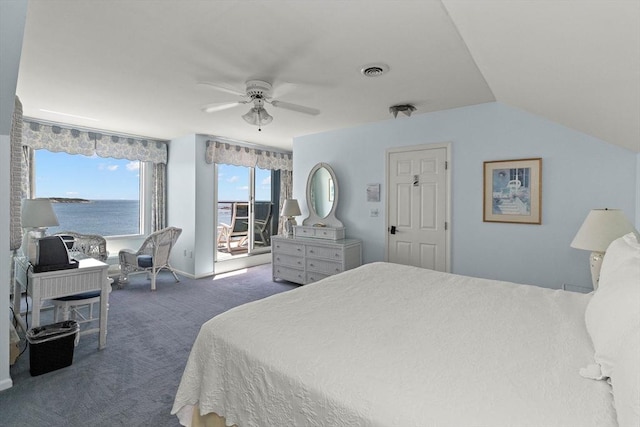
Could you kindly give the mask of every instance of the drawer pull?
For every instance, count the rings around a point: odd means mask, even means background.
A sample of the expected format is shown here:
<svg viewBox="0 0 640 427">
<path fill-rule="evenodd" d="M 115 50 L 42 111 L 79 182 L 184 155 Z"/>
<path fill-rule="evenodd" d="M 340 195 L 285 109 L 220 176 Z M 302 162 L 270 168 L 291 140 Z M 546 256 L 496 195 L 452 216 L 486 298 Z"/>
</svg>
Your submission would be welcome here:
<svg viewBox="0 0 640 427">
<path fill-rule="evenodd" d="M 301 248 L 297 248 L 297 251 L 300 252 L 301 252 Z"/>
<path fill-rule="evenodd" d="M 312 263 L 309 264 L 311 268 L 312 267 L 316 266 Z"/>
<path fill-rule="evenodd" d="M 309 251 L 310 253 L 314 253 L 313 249 L 310 249 Z"/>
</svg>

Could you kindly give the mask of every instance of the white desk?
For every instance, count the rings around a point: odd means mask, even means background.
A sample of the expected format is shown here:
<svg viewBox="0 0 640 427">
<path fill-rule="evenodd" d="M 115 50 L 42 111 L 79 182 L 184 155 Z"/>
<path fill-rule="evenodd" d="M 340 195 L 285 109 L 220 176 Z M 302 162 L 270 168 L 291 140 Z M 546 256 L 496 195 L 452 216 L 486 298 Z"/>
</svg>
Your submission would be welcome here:
<svg viewBox="0 0 640 427">
<path fill-rule="evenodd" d="M 108 279 L 108 264 L 91 258 L 79 260 L 79 268 L 38 273 L 34 273 L 33 269 L 27 259 L 22 257 L 15 257 L 15 266 L 14 298 L 13 302 L 15 314 L 20 312 L 20 296 L 22 288 L 26 289 L 28 294 L 32 299 L 32 315 L 30 327 L 40 326 L 40 311 L 44 300 L 52 299 L 85 292 L 97 290 L 101 290 L 99 329 L 99 349 L 103 349 L 106 345 L 108 303 L 110 283 Z"/>
</svg>

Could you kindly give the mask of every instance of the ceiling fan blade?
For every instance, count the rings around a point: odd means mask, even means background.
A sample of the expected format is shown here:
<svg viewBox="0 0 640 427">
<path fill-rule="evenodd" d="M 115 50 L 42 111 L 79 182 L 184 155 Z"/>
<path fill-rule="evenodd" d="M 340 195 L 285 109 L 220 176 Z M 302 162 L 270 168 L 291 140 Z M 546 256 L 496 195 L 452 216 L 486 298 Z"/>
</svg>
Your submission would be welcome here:
<svg viewBox="0 0 640 427">
<path fill-rule="evenodd" d="M 201 81 L 202 82 L 198 82 L 198 85 L 206 86 L 215 90 L 239 96 L 246 96 L 246 93 L 230 88 L 216 84 L 211 82 Z"/>
<path fill-rule="evenodd" d="M 274 98 L 276 99 L 281 98 L 294 91 L 300 86 L 297 84 L 286 82 L 281 82 L 274 85 L 272 90 L 270 98 Z"/>
<path fill-rule="evenodd" d="M 311 115 L 316 115 L 320 114 L 320 110 L 295 104 L 276 100 L 270 102 L 274 107 L 281 108 L 293 111 Z"/>
<path fill-rule="evenodd" d="M 215 103 L 205 105 L 200 109 L 204 112 L 209 113 L 216 112 L 232 108 L 238 106 L 238 105 L 246 103 L 247 102 L 243 102 L 237 101 L 237 102 Z"/>
</svg>

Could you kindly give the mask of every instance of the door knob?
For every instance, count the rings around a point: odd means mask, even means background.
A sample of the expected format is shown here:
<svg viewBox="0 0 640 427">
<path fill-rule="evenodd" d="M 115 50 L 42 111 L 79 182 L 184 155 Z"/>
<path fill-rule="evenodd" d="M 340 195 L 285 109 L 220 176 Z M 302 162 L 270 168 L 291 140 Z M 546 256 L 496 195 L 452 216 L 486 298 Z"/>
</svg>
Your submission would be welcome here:
<svg viewBox="0 0 640 427">
<path fill-rule="evenodd" d="M 396 226 L 391 226 L 389 232 L 390 230 L 390 234 L 396 234 Z"/>
</svg>

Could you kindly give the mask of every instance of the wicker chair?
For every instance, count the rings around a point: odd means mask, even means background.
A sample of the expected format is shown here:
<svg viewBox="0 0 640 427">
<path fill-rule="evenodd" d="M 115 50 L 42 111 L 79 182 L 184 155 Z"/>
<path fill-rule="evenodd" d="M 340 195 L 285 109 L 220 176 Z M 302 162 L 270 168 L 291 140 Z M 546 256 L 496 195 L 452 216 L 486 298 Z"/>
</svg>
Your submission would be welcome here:
<svg viewBox="0 0 640 427">
<path fill-rule="evenodd" d="M 138 251 L 127 249 L 120 250 L 119 254 L 120 270 L 119 287 L 121 287 L 127 282 L 129 274 L 140 272 L 146 272 L 151 280 L 151 290 L 156 291 L 156 278 L 158 273 L 163 269 L 169 270 L 173 275 L 178 283 L 179 279 L 169 262 L 171 251 L 182 231 L 182 228 L 172 227 L 168 227 L 153 233 L 147 237 Z"/>
<path fill-rule="evenodd" d="M 100 291 L 92 291 L 54 299 L 52 301 L 54 308 L 54 321 L 75 320 L 81 325 L 99 320 L 99 316 L 94 316 L 94 304 L 100 303 Z M 79 259 L 90 257 L 105 262 L 108 257 L 108 253 L 106 249 L 106 241 L 102 236 L 96 235 L 81 234 L 76 232 L 61 232 L 55 234 L 61 237 L 66 244 L 69 254 L 72 258 Z M 87 329 L 81 329 L 80 335 L 98 332 L 100 331 L 100 327 L 94 327 Z M 114 281 L 109 279 L 111 283 Z"/>
</svg>

